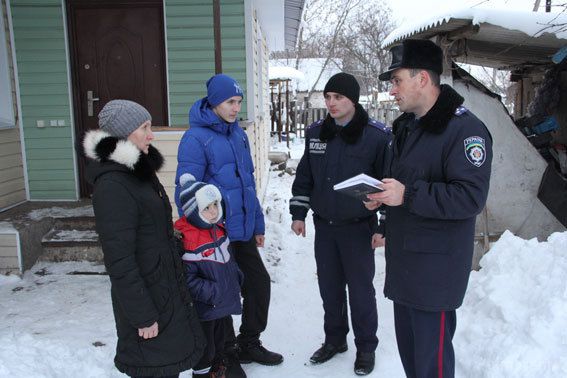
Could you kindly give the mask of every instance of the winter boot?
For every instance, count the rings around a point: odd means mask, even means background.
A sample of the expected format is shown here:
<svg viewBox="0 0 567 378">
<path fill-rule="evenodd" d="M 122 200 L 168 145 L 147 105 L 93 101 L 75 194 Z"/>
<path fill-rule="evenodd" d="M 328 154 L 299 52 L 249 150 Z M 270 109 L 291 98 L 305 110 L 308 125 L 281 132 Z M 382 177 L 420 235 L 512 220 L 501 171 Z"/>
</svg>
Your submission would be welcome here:
<svg viewBox="0 0 567 378">
<path fill-rule="evenodd" d="M 246 374 L 242 368 L 240 362 L 238 355 L 238 346 L 234 345 L 226 350 L 226 356 L 225 361 L 226 365 L 226 378 L 247 378 Z"/>
<path fill-rule="evenodd" d="M 375 365 L 375 352 L 362 352 L 358 351 L 356 355 L 356 359 L 354 365 L 354 371 L 356 375 L 366 375 L 370 374 L 373 370 Z"/>
<path fill-rule="evenodd" d="M 254 340 L 249 342 L 243 343 L 239 340 L 239 349 L 238 356 L 241 363 L 247 363 L 256 362 L 263 365 L 277 365 L 283 362 L 283 355 L 270 351 L 262 346 L 261 340 Z"/>
<path fill-rule="evenodd" d="M 210 371 L 210 378 L 226 378 L 226 370 L 227 370 L 224 359 L 222 360 L 216 361 L 213 365 Z"/>
<path fill-rule="evenodd" d="M 329 360 L 339 353 L 343 353 L 347 351 L 348 347 L 346 343 L 338 346 L 325 342 L 318 350 L 316 350 L 310 358 L 310 362 L 314 364 L 320 364 L 325 362 Z"/>
</svg>

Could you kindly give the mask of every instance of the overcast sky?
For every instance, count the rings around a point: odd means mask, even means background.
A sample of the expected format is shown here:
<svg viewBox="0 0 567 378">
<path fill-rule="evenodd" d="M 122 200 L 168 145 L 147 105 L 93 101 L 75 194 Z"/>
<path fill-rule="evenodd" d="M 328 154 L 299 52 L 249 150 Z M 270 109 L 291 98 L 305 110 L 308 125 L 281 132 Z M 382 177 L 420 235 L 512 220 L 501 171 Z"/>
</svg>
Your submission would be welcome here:
<svg viewBox="0 0 567 378">
<path fill-rule="evenodd" d="M 444 12 L 444 8 L 450 4 L 448 9 L 453 9 L 454 7 L 469 6 L 480 4 L 485 7 L 502 8 L 513 10 L 521 10 L 532 11 L 535 0 L 453 0 L 450 2 L 442 2 L 438 0 L 387 0 L 393 12 L 393 15 L 399 26 L 402 22 L 412 22 L 423 18 L 434 13 Z M 552 0 L 552 5 L 565 2 L 562 0 Z M 541 12 L 545 6 L 545 0 L 540 1 Z"/>
</svg>

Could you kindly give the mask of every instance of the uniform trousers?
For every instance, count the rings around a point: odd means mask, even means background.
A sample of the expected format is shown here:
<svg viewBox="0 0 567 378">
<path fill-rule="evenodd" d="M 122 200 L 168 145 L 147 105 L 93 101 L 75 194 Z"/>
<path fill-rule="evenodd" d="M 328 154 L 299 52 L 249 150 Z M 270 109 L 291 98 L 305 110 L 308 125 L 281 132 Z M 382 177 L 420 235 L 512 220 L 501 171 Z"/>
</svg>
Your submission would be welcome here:
<svg viewBox="0 0 567 378">
<path fill-rule="evenodd" d="M 314 215 L 315 235 L 315 255 L 319 288 L 324 310 L 324 322 L 325 342 L 339 347 L 346 342 L 346 336 L 349 331 L 346 288 L 348 287 L 348 300 L 357 350 L 363 352 L 374 352 L 378 343 L 377 332 L 378 318 L 375 294 L 373 283 L 375 271 L 374 251 L 371 246 L 372 231 L 371 220 L 367 219 L 358 222 L 336 225 Z"/>
<path fill-rule="evenodd" d="M 455 360 L 452 342 L 456 327 L 456 311 L 424 311 L 396 303 L 394 303 L 395 330 L 399 353 L 407 378 L 454 378 Z"/>
</svg>

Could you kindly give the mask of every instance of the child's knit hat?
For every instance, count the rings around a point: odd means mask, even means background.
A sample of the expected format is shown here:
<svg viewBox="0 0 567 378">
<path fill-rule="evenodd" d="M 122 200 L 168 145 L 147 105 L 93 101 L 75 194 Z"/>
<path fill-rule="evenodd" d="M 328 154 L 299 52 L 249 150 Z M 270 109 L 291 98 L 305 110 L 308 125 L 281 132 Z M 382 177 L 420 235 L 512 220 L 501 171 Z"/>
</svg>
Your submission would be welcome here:
<svg viewBox="0 0 567 378">
<path fill-rule="evenodd" d="M 222 196 L 219 190 L 216 186 L 202 182 L 196 181 L 195 177 L 188 172 L 180 176 L 179 181 L 181 187 L 179 197 L 183 212 L 188 221 L 195 226 L 199 228 L 209 228 L 214 224 L 218 223 L 222 219 L 223 213 L 221 205 Z M 205 208 L 216 201 L 219 209 L 217 218 L 210 222 L 203 217 L 201 213 Z"/>
</svg>

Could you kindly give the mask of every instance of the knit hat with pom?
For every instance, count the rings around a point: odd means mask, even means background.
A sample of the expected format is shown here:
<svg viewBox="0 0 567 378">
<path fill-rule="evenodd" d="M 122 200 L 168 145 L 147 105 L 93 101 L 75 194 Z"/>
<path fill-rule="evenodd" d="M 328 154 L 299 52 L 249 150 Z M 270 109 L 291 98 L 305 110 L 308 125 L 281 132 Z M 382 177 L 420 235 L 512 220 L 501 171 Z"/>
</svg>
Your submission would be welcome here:
<svg viewBox="0 0 567 378">
<path fill-rule="evenodd" d="M 218 223 L 222 219 L 223 213 L 221 204 L 222 196 L 219 190 L 216 186 L 202 182 L 196 181 L 195 177 L 189 173 L 185 173 L 179 177 L 180 189 L 179 197 L 183 212 L 188 221 L 195 226 L 199 228 L 210 228 L 214 224 Z M 211 222 L 204 218 L 201 213 L 205 208 L 215 202 L 217 203 L 218 211 L 217 217 Z"/>
<path fill-rule="evenodd" d="M 213 107 L 215 107 L 233 96 L 237 96 L 244 97 L 243 91 L 237 81 L 231 77 L 227 75 L 221 74 L 217 74 L 209 79 L 206 84 L 207 90 L 207 98 L 209 103 Z"/>
</svg>

